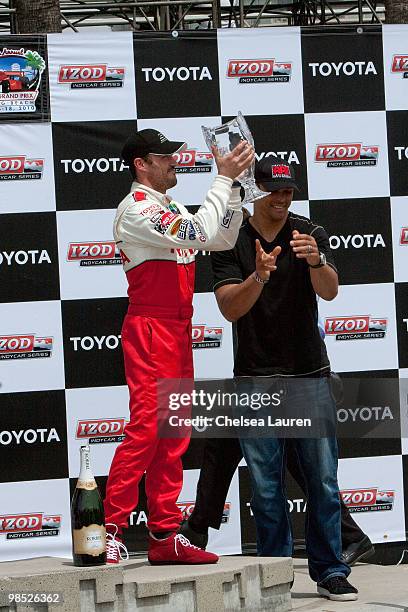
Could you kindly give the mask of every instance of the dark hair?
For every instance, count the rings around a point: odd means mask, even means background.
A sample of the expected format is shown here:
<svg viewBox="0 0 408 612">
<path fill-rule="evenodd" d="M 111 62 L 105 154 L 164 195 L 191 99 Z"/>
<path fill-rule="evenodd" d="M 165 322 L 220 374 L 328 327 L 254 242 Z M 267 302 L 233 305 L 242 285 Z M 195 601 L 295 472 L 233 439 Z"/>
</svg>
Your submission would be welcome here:
<svg viewBox="0 0 408 612">
<path fill-rule="evenodd" d="M 136 170 L 134 166 L 134 165 L 133 161 L 132 163 L 129 163 L 129 171 L 131 175 L 133 180 L 137 179 L 136 178 Z"/>
</svg>

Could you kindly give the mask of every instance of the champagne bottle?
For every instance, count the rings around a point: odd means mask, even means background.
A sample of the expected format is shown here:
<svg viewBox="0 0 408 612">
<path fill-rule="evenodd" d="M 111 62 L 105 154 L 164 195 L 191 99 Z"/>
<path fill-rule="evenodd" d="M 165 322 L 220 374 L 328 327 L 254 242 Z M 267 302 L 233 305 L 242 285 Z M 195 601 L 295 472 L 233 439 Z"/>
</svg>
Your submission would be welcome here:
<svg viewBox="0 0 408 612">
<path fill-rule="evenodd" d="M 80 472 L 75 491 L 72 498 L 71 507 L 72 540 L 73 546 L 73 561 L 75 566 L 92 566 L 106 564 L 106 537 L 104 511 L 102 500 L 91 469 L 90 460 L 90 446 L 81 446 L 80 451 L 81 462 L 80 467 Z"/>
</svg>

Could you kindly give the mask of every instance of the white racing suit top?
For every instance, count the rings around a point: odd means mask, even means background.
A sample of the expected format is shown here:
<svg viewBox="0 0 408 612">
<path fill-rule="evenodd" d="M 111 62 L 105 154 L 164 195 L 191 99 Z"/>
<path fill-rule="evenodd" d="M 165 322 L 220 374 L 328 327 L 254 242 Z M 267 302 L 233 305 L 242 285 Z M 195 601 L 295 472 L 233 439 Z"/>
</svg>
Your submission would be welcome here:
<svg viewBox="0 0 408 612">
<path fill-rule="evenodd" d="M 129 314 L 165 318 L 188 319 L 193 315 L 192 301 L 194 289 L 195 255 L 198 250 L 228 250 L 234 247 L 242 220 L 240 188 L 232 188 L 232 180 L 218 174 L 207 194 L 204 202 L 195 214 L 190 213 L 185 206 L 174 201 L 168 196 L 137 182 L 132 183 L 130 192 L 119 205 L 114 222 L 114 237 L 119 249 L 128 282 Z"/>
</svg>

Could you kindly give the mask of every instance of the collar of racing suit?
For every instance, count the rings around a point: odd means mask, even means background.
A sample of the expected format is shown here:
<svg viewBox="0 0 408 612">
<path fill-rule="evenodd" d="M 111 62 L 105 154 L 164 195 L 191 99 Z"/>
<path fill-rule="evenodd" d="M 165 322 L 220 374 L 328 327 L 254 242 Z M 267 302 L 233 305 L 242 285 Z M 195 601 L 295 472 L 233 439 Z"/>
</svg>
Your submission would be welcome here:
<svg viewBox="0 0 408 612">
<path fill-rule="evenodd" d="M 172 198 L 166 194 L 164 194 L 136 181 L 134 181 L 131 186 L 130 194 L 136 191 L 140 191 L 145 193 L 155 200 L 159 203 L 165 206 L 168 206 L 172 200 Z"/>
</svg>

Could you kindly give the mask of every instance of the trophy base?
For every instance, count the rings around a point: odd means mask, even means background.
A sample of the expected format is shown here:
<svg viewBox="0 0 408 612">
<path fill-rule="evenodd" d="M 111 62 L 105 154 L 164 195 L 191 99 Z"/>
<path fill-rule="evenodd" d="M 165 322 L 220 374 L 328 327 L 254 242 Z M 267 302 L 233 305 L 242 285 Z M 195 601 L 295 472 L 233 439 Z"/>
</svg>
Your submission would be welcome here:
<svg viewBox="0 0 408 612">
<path fill-rule="evenodd" d="M 251 184 L 242 184 L 242 188 L 243 188 L 245 193 L 243 198 L 242 204 L 245 204 L 253 202 L 258 199 L 262 198 L 268 195 L 267 193 L 262 191 L 257 187 L 255 183 Z"/>
</svg>

